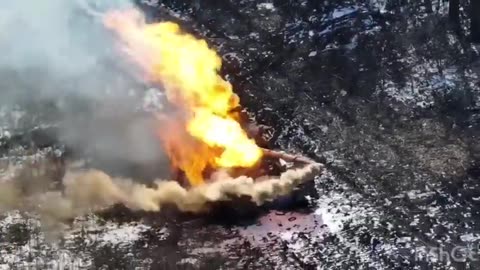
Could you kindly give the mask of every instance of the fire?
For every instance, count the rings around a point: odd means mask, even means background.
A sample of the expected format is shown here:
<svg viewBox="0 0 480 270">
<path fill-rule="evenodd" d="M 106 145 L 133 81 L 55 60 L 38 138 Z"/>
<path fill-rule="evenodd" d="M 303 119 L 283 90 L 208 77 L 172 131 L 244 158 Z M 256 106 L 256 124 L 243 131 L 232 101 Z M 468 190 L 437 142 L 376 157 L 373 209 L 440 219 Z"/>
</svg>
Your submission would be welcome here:
<svg viewBox="0 0 480 270">
<path fill-rule="evenodd" d="M 199 138 L 208 145 L 214 147 L 220 147 L 224 149 L 223 153 L 218 157 L 215 158 L 215 163 L 221 167 L 234 167 L 238 166 L 247 167 L 253 166 L 257 161 L 261 155 L 261 151 L 253 141 L 246 136 L 238 122 L 237 122 L 230 118 L 218 116 L 204 109 L 200 109 L 195 112 L 195 115 L 188 124 L 187 129 L 190 134 Z"/>
<path fill-rule="evenodd" d="M 238 122 L 232 110 L 239 106 L 239 97 L 233 93 L 231 84 L 223 79 L 219 74 L 222 63 L 221 59 L 215 51 L 210 49 L 206 41 L 198 39 L 192 35 L 183 33 L 177 24 L 170 22 L 147 24 L 141 13 L 135 10 L 126 11 L 114 11 L 106 14 L 104 22 L 107 27 L 115 32 L 122 42 L 125 53 L 136 63 L 147 80 L 160 84 L 164 87 L 167 98 L 180 112 L 181 116 L 173 120 L 167 120 L 162 124 L 169 129 L 166 133 L 159 131 L 160 137 L 163 141 L 174 166 L 180 168 L 186 175 L 192 185 L 197 185 L 203 183 L 203 172 L 208 168 L 252 167 L 262 156 L 262 150 L 247 135 Z"/>
</svg>

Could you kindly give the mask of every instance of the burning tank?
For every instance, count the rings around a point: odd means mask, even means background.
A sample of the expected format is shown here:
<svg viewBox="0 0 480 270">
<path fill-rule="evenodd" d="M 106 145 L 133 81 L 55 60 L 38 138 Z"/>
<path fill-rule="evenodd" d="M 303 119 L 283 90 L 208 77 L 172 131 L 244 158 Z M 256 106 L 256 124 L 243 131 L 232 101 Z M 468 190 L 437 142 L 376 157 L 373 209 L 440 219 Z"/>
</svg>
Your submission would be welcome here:
<svg viewBox="0 0 480 270">
<path fill-rule="evenodd" d="M 219 75 L 222 62 L 221 57 L 204 41 L 182 31 L 178 25 L 172 22 L 147 23 L 141 13 L 135 9 L 112 11 L 101 15 L 101 19 L 106 28 L 112 32 L 122 58 L 131 63 L 131 73 L 139 80 L 153 86 L 165 96 L 165 105 L 161 110 L 150 112 L 131 118 L 113 113 L 111 118 L 95 115 L 98 124 L 90 127 L 92 134 L 83 132 L 83 136 L 104 138 L 94 146 L 98 156 L 91 166 L 77 170 L 68 168 L 63 179 L 64 190 L 60 193 L 46 193 L 33 196 L 26 194 L 29 207 L 41 212 L 51 219 L 66 219 L 118 205 L 137 211 L 157 212 L 174 207 L 182 212 L 195 213 L 227 213 L 234 209 L 248 214 L 259 210 L 262 206 L 282 196 L 288 196 L 304 183 L 310 181 L 322 171 L 322 165 L 306 158 L 266 149 L 268 139 L 264 139 L 263 128 L 255 125 L 241 108 L 239 98 L 233 91 L 233 86 Z M 112 138 L 125 142 L 125 147 L 119 147 L 123 152 L 114 156 L 129 156 L 129 139 L 137 134 L 129 134 L 122 128 L 131 123 L 138 123 L 147 121 L 141 126 L 148 135 L 138 138 L 151 140 L 149 147 L 161 149 L 168 159 L 172 173 L 168 180 L 155 180 L 144 184 L 133 179 L 151 169 L 150 177 L 158 176 L 156 169 L 162 165 L 153 163 L 159 158 L 155 156 L 147 163 L 139 157 L 138 168 L 122 166 L 132 177 L 116 176 L 107 170 L 101 171 L 93 168 L 102 169 L 102 145 L 109 144 Z M 108 167 L 108 157 L 103 167 Z M 110 165 L 119 160 L 110 160 Z M 147 154 L 147 150 L 138 152 Z"/>
<path fill-rule="evenodd" d="M 103 16 L 103 21 L 106 27 L 114 32 L 123 53 L 136 67 L 142 78 L 163 90 L 169 103 L 173 105 L 168 111 L 158 113 L 158 135 L 171 162 L 174 172 L 174 178 L 191 186 L 201 185 L 210 174 L 219 169 L 228 169 L 233 176 L 246 175 L 258 177 L 264 174 L 279 173 L 280 169 L 278 163 L 272 162 L 272 158 L 295 159 L 275 152 L 262 149 L 258 144 L 263 138 L 259 128 L 247 120 L 241 109 L 239 97 L 234 93 L 232 85 L 218 74 L 223 60 L 206 42 L 182 31 L 178 24 L 171 22 L 147 23 L 142 13 L 135 9 L 129 9 L 110 12 Z M 307 163 L 312 163 L 304 159 L 296 159 Z M 262 159 L 267 154 L 271 159 Z"/>
</svg>

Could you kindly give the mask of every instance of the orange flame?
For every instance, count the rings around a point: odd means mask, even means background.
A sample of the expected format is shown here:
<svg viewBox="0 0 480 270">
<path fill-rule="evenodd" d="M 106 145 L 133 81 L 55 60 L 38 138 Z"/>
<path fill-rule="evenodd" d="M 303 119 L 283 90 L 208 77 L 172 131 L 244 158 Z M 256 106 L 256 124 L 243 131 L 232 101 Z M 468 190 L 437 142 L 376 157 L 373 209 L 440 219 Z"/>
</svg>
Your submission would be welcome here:
<svg viewBox="0 0 480 270">
<path fill-rule="evenodd" d="M 209 48 L 207 43 L 181 31 L 177 24 L 170 22 L 164 22 L 152 24 L 146 24 L 142 14 L 135 10 L 108 12 L 104 18 L 105 25 L 116 33 L 123 43 L 123 48 L 127 54 L 141 69 L 147 79 L 155 83 L 161 83 L 165 90 L 168 100 L 183 112 L 181 119 L 166 121 L 167 132 L 159 132 L 172 161 L 173 165 L 183 170 L 192 185 L 202 184 L 204 170 L 209 167 L 213 168 L 252 167 L 262 156 L 262 150 L 247 135 L 231 112 L 235 108 L 239 106 L 239 97 L 233 93 L 231 84 L 223 79 L 218 73 L 221 67 L 222 61 L 215 51 Z"/>
</svg>

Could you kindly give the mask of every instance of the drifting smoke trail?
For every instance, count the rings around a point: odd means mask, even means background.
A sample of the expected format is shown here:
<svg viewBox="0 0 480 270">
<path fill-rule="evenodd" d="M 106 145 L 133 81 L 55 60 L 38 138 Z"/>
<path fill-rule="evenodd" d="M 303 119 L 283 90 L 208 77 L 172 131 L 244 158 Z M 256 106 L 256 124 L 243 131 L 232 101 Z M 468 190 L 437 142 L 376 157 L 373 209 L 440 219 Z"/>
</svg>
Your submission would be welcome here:
<svg viewBox="0 0 480 270">
<path fill-rule="evenodd" d="M 259 206 L 268 201 L 289 193 L 299 185 L 314 178 L 321 171 L 321 164 L 309 164 L 304 167 L 288 170 L 277 177 L 265 177 L 261 179 L 254 179 L 244 176 L 232 178 L 225 173 L 219 172 L 213 175 L 213 182 L 187 189 L 179 185 L 178 181 L 157 181 L 154 189 L 127 179 L 119 179 L 113 178 L 103 172 L 95 170 L 81 173 L 67 173 L 64 182 L 65 188 L 64 192 L 44 192 L 22 197 L 21 193 L 18 188 L 10 182 L 4 182 L 0 188 L 0 209 L 7 210 L 18 209 L 34 211 L 40 214 L 44 220 L 55 221 L 62 221 L 94 211 L 104 209 L 120 203 L 133 210 L 160 211 L 166 205 L 175 205 L 180 211 L 197 213 L 207 211 L 210 203 L 221 201 L 228 201 L 240 196 L 247 196 Z"/>
<path fill-rule="evenodd" d="M 300 184 L 313 178 L 320 168 L 316 163 L 299 169 L 292 169 L 284 172 L 281 176 L 255 180 L 244 175 L 237 178 L 232 178 L 225 174 L 219 172 L 215 177 L 217 181 L 185 190 L 177 181 L 156 181 L 156 188 L 151 188 L 124 180 L 114 180 L 104 173 L 97 171 L 92 171 L 82 175 L 70 184 L 67 184 L 66 195 L 74 204 L 84 208 L 83 203 L 97 202 L 101 204 L 123 203 L 128 207 L 135 210 L 158 211 L 166 204 L 175 204 L 181 211 L 190 212 L 201 212 L 207 210 L 208 203 L 219 201 L 227 201 L 239 196 L 249 196 L 256 204 L 260 205 L 267 201 L 289 193 Z"/>
</svg>

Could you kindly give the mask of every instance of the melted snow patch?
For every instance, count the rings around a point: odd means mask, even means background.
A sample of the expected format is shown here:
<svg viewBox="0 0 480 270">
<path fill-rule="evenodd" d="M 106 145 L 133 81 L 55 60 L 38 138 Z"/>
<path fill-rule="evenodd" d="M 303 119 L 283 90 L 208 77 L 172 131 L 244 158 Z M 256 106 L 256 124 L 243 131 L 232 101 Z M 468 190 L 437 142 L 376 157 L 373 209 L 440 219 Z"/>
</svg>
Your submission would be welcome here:
<svg viewBox="0 0 480 270">
<path fill-rule="evenodd" d="M 261 246 L 268 242 L 266 240 L 270 238 L 279 239 L 286 241 L 290 241 L 294 239 L 295 234 L 302 233 L 307 233 L 313 236 L 319 236 L 322 231 L 321 227 L 322 223 L 322 219 L 318 216 L 313 214 L 307 214 L 291 212 L 286 213 L 282 212 L 273 211 L 258 220 L 257 224 L 240 229 L 239 232 L 241 236 L 247 239 L 253 244 L 257 246 Z"/>
<path fill-rule="evenodd" d="M 15 210 L 4 215 L 0 222 L 0 229 L 3 236 L 5 233 L 26 239 L 24 241 L 11 242 L 8 237 L 0 239 L 0 269 L 16 269 L 20 267 L 27 269 L 81 269 L 85 266 L 92 267 L 94 258 L 90 252 L 94 252 L 95 248 L 100 248 L 103 246 L 115 246 L 124 249 L 130 248 L 137 240 L 141 238 L 144 231 L 152 229 L 150 227 L 139 223 L 119 224 L 111 222 L 103 223 L 94 215 L 87 216 L 75 219 L 70 229 L 63 231 L 60 239 L 52 238 L 48 237 L 51 232 L 47 232 L 42 231 L 40 221 L 32 216 L 25 216 Z M 157 233 L 159 240 L 168 235 L 168 231 L 164 228 Z M 80 245 L 92 248 L 88 251 L 73 251 Z M 17 232 L 15 228 L 21 229 Z M 62 239 L 64 241 L 56 241 Z"/>
<path fill-rule="evenodd" d="M 121 225 L 113 223 L 108 223 L 104 228 L 104 233 L 99 236 L 99 242 L 116 246 L 122 246 L 129 245 L 141 238 L 141 233 L 146 231 L 150 229 L 150 227 L 142 224 L 129 224 Z"/>
<path fill-rule="evenodd" d="M 387 11 L 386 7 L 387 5 L 387 0 L 370 0 L 370 5 L 374 7 L 376 9 L 381 13 L 386 13 Z"/>
<path fill-rule="evenodd" d="M 262 10 L 274 10 L 275 8 L 273 3 L 259 3 L 261 4 L 257 4 L 257 9 Z"/>
<path fill-rule="evenodd" d="M 332 18 L 334 19 L 342 17 L 353 13 L 358 10 L 358 7 L 344 7 L 346 8 L 335 9 L 332 14 Z"/>
</svg>

